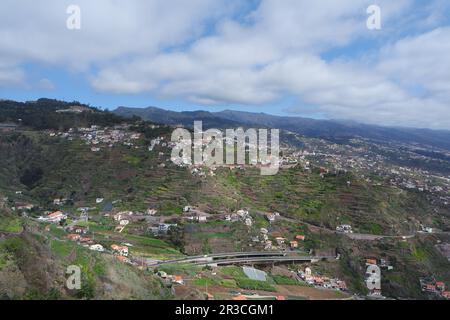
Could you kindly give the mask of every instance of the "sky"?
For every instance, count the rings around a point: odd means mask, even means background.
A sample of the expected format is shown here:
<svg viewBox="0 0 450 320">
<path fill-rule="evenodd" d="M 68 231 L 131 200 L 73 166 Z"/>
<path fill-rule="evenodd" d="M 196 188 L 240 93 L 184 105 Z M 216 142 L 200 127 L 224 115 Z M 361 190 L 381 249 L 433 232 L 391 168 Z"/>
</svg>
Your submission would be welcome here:
<svg viewBox="0 0 450 320">
<path fill-rule="evenodd" d="M 113 109 L 119 106 L 139 107 L 156 106 L 173 110 L 204 110 L 217 111 L 228 109 L 327 119 L 344 119 L 380 125 L 444 129 L 450 129 L 450 2 L 446 0 L 316 0 L 107 0 L 2 0 L 0 14 L 0 99 L 27 101 L 45 97 L 86 103 L 94 106 Z M 367 28 L 367 22 L 373 12 L 366 11 L 371 4 L 380 7 L 381 29 Z M 79 19 L 66 9 L 75 4 L 80 10 L 80 28 L 67 28 L 67 21 Z"/>
</svg>

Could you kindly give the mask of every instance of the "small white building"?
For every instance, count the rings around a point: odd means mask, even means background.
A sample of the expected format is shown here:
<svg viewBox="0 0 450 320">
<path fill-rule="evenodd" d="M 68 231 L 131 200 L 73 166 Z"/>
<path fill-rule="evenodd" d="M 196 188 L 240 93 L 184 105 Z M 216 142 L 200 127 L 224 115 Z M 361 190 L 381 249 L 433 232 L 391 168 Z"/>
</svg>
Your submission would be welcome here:
<svg viewBox="0 0 450 320">
<path fill-rule="evenodd" d="M 45 218 L 41 219 L 43 220 L 52 223 L 59 223 L 63 220 L 67 219 L 67 215 L 60 211 L 56 211 L 56 212 L 50 214 Z"/>
<path fill-rule="evenodd" d="M 103 246 L 99 244 L 94 244 L 96 245 L 91 245 L 89 248 L 90 250 L 100 252 L 104 252 L 105 250 Z"/>
<path fill-rule="evenodd" d="M 124 220 L 120 220 L 119 224 L 122 226 L 125 226 L 129 224 L 131 222 L 129 220 L 123 219 Z"/>
<path fill-rule="evenodd" d="M 186 213 L 190 212 L 191 211 L 191 207 L 190 206 L 186 206 L 183 208 L 183 212 Z"/>
</svg>

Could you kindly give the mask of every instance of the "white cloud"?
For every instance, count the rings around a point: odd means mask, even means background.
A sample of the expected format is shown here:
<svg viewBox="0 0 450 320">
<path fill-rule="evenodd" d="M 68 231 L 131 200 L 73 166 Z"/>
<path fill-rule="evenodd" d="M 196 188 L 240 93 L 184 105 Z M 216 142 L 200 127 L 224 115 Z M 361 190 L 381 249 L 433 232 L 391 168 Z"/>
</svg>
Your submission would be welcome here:
<svg viewBox="0 0 450 320">
<path fill-rule="evenodd" d="M 25 0 L 3 0 L 1 4 L 0 17 L 0 47 L 2 53 L 27 61 L 41 61 L 53 64 L 66 64 L 75 69 L 85 68 L 92 63 L 98 63 L 135 54 L 151 54 L 168 47 L 182 44 L 193 39 L 202 32 L 204 23 L 221 15 L 208 13 L 226 11 L 227 6 L 224 1 L 206 0 L 190 0 L 188 4 L 182 0 L 157 1 L 159 0 L 134 1 L 99 0 L 95 1 L 79 0 L 75 2 L 81 9 L 81 30 L 67 30 L 65 21 L 69 16 L 66 12 L 67 7 L 74 1 L 64 0 L 43 0 L 39 1 Z"/>
<path fill-rule="evenodd" d="M 93 88 L 99 91 L 114 94 L 128 94 L 149 93 L 164 98 L 178 98 L 205 105 L 243 104 L 248 105 L 276 104 L 287 95 L 295 96 L 304 104 L 331 118 L 345 118 L 374 123 L 441 128 L 450 128 L 448 117 L 450 97 L 450 79 L 446 73 L 450 66 L 449 52 L 450 36 L 449 28 L 439 27 L 443 22 L 442 13 L 450 6 L 441 0 L 428 2 L 422 12 L 413 9 L 418 3 L 412 0 L 378 1 L 382 9 L 383 29 L 374 33 L 366 29 L 366 7 L 374 1 L 345 0 L 337 1 L 263 0 L 254 10 L 242 16 L 243 1 L 201 0 L 142 1 L 78 0 L 82 13 L 82 30 L 70 31 L 65 28 L 65 9 L 71 1 L 28 1 L 28 7 L 11 0 L 5 0 L 1 5 L 9 5 L 9 9 L 0 11 L 0 56 L 12 59 L 5 69 L 0 65 L 0 86 L 13 76 L 2 70 L 19 70 L 15 78 L 20 79 L 20 65 L 26 62 L 51 64 L 85 73 Z M 333 60 L 322 58 L 325 52 L 340 48 L 341 55 Z M 356 49 L 358 41 L 362 41 L 367 48 L 362 50 L 363 55 L 352 54 L 353 45 Z M 303 111 L 302 106 L 291 106 L 291 110 Z M 236 13 L 241 13 L 240 19 L 235 18 Z"/>
<path fill-rule="evenodd" d="M 450 93 L 450 79 L 449 75 L 450 65 L 450 26 L 443 28 L 438 28 L 415 37 L 406 38 L 399 41 L 393 45 L 386 47 L 382 52 L 380 60 L 379 70 L 383 73 L 407 86 L 413 86 L 419 84 L 435 96 L 442 93 L 446 94 Z"/>
<path fill-rule="evenodd" d="M 24 73 L 21 69 L 17 68 L 5 68 L 0 65 L 0 87 L 2 87 L 19 86 L 24 85 L 25 78 L 25 74 Z"/>
</svg>

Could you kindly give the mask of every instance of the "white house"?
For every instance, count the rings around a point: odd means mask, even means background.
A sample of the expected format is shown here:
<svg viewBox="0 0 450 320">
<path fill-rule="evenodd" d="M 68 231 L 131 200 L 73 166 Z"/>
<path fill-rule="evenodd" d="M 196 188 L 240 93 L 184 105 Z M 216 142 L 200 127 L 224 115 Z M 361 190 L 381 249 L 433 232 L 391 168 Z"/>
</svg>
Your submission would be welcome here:
<svg viewBox="0 0 450 320">
<path fill-rule="evenodd" d="M 186 213 L 191 211 L 191 207 L 190 206 L 186 206 L 183 208 L 183 212 Z"/>
<path fill-rule="evenodd" d="M 56 211 L 48 215 L 46 218 L 45 218 L 41 220 L 47 221 L 53 223 L 58 223 L 62 221 L 63 220 L 67 219 L 67 215 L 60 211 Z"/>
<path fill-rule="evenodd" d="M 89 248 L 90 250 L 100 252 L 104 252 L 104 250 L 105 250 L 103 246 L 99 244 L 94 244 L 96 245 L 91 245 Z"/>
<path fill-rule="evenodd" d="M 248 211 L 244 210 L 239 210 L 235 213 L 238 215 L 243 218 L 244 217 L 245 217 L 249 214 Z"/>
<path fill-rule="evenodd" d="M 125 220 L 120 220 L 120 223 L 119 224 L 123 226 L 125 226 L 129 224 L 131 222 L 129 220 L 123 219 Z"/>
</svg>

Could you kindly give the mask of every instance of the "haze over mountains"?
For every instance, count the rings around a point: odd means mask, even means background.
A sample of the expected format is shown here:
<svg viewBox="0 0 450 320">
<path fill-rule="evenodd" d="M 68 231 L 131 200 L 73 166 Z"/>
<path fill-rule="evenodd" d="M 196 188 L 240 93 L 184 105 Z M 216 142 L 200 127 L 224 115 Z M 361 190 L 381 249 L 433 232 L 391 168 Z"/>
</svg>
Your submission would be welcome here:
<svg viewBox="0 0 450 320">
<path fill-rule="evenodd" d="M 309 137 L 317 137 L 335 141 L 351 139 L 358 137 L 386 142 L 393 141 L 405 143 L 415 143 L 450 150 L 450 131 L 439 130 L 377 126 L 347 121 L 327 120 L 320 120 L 298 117 L 275 116 L 263 113 L 255 113 L 227 110 L 219 112 L 195 111 L 174 112 L 155 107 L 139 108 L 118 107 L 113 113 L 125 117 L 139 116 L 143 119 L 163 124 L 192 126 L 194 121 L 202 120 L 205 128 L 215 127 L 220 128 L 232 128 L 237 126 L 252 127 L 265 127 L 276 128 L 289 131 Z"/>
</svg>

